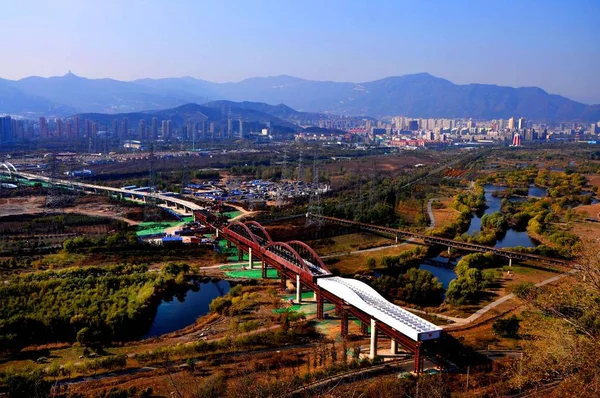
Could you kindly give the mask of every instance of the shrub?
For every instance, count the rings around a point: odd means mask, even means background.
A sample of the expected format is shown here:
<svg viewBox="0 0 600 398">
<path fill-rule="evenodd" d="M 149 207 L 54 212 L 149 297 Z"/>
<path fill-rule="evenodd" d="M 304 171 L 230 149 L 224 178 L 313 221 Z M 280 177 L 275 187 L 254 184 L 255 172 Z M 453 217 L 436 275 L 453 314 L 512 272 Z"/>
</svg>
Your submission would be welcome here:
<svg viewBox="0 0 600 398">
<path fill-rule="evenodd" d="M 506 337 L 517 337 L 519 329 L 521 320 L 520 320 L 514 315 L 510 317 L 502 319 L 498 319 L 493 323 L 492 328 L 494 334 Z"/>
</svg>

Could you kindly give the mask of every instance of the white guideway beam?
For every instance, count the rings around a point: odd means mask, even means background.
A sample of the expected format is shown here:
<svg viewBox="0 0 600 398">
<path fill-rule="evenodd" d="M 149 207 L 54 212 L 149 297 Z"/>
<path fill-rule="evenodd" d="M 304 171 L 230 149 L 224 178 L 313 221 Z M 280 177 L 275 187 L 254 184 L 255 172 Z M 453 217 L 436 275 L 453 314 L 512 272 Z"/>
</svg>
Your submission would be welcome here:
<svg viewBox="0 0 600 398">
<path fill-rule="evenodd" d="M 443 329 L 427 321 L 398 306 L 391 303 L 384 298 L 372 288 L 363 282 L 353 279 L 337 277 L 330 277 L 317 279 L 318 286 L 342 299 L 347 303 L 361 310 L 379 322 L 387 325 L 415 341 L 420 341 L 431 340 L 439 338 Z"/>
</svg>

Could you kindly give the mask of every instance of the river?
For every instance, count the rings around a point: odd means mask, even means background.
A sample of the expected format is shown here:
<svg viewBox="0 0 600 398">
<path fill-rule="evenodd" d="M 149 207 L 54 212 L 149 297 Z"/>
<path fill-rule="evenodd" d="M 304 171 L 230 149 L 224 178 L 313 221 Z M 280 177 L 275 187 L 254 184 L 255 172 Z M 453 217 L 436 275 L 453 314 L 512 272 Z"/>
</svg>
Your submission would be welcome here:
<svg viewBox="0 0 600 398">
<path fill-rule="evenodd" d="M 478 212 L 473 214 L 467 233 L 473 235 L 481 230 L 481 220 L 484 215 L 500 211 L 502 198 L 493 197 L 493 192 L 505 190 L 506 187 L 491 185 L 485 185 L 484 188 L 487 208 L 482 212 Z M 496 248 L 506 248 L 518 246 L 529 247 L 534 247 L 539 244 L 529 237 L 525 231 L 519 231 L 510 227 L 503 236 L 499 238 L 494 246 Z M 420 264 L 420 268 L 430 272 L 447 288 L 450 281 L 454 279 L 456 275 L 453 269 L 424 264 Z M 546 188 L 535 186 L 530 186 L 528 194 L 531 197 L 545 197 L 546 193 Z M 438 256 L 430 259 L 446 262 L 446 258 Z M 511 198 L 510 201 L 517 201 L 524 200 L 524 198 Z M 455 264 L 461 259 L 459 258 L 452 261 Z"/>
</svg>

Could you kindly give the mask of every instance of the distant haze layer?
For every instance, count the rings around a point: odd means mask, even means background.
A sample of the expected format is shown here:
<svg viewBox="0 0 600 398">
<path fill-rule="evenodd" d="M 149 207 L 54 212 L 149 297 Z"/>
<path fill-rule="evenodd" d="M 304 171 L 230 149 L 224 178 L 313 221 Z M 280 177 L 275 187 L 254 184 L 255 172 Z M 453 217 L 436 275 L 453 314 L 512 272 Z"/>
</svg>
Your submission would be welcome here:
<svg viewBox="0 0 600 398">
<path fill-rule="evenodd" d="M 274 77 L 252 78 L 233 83 L 215 83 L 189 77 L 157 79 L 141 79 L 129 82 L 110 79 L 88 79 L 69 73 L 63 76 L 47 78 L 31 77 L 15 81 L 0 79 L 0 113 L 30 116 L 36 115 L 65 116 L 83 112 L 117 113 L 169 108 L 188 103 L 204 103 L 216 100 L 251 101 L 273 104 L 285 104 L 297 110 L 307 112 L 323 112 L 341 115 L 378 117 L 398 115 L 418 117 L 490 119 L 520 117 L 540 121 L 600 121 L 600 105 L 586 105 L 558 95 L 554 95 L 536 87 L 515 88 L 481 84 L 456 85 L 447 80 L 424 73 L 392 77 L 364 83 L 317 81 L 283 75 Z"/>
</svg>

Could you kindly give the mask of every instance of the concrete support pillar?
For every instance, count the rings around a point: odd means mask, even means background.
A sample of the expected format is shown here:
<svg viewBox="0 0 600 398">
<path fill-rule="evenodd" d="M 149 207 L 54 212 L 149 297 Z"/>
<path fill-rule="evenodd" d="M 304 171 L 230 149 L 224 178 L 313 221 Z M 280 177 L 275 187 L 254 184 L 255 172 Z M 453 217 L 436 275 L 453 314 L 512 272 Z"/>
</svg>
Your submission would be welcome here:
<svg viewBox="0 0 600 398">
<path fill-rule="evenodd" d="M 216 238 L 219 238 L 219 230 L 220 229 L 216 228 Z"/>
<path fill-rule="evenodd" d="M 253 269 L 253 262 L 252 249 L 250 246 L 249 251 L 249 255 L 248 253 L 249 259 L 249 268 L 252 269 Z"/>
<path fill-rule="evenodd" d="M 374 359 L 377 355 L 377 336 L 376 323 L 375 319 L 371 318 L 371 328 L 370 345 L 369 359 Z"/>
<path fill-rule="evenodd" d="M 265 279 L 267 278 L 267 268 L 264 260 L 262 260 L 261 263 L 262 278 Z"/>
<path fill-rule="evenodd" d="M 513 266 L 512 265 L 512 258 L 509 258 L 509 267 Z"/>
<path fill-rule="evenodd" d="M 324 318 L 323 303 L 323 299 L 322 295 L 319 291 L 315 291 L 317 304 L 317 319 L 321 319 L 320 320 Z"/>
<path fill-rule="evenodd" d="M 414 358 L 414 373 L 418 375 L 422 372 L 423 363 L 422 358 L 422 343 L 423 342 L 420 341 L 416 342 Z"/>
<path fill-rule="evenodd" d="M 302 299 L 302 290 L 301 286 L 300 275 L 296 275 L 296 303 L 301 303 Z"/>
<path fill-rule="evenodd" d="M 390 350 L 392 355 L 393 355 L 397 354 L 398 350 L 398 345 L 396 340 L 392 339 L 391 340 L 391 346 Z"/>
<path fill-rule="evenodd" d="M 348 331 L 349 327 L 348 322 L 348 314 L 346 310 L 342 309 L 341 318 L 341 336 L 344 337 L 348 336 Z"/>
<path fill-rule="evenodd" d="M 398 243 L 398 235 L 396 235 L 395 238 L 395 242 Z"/>
<path fill-rule="evenodd" d="M 451 253 L 451 248 L 449 245 L 447 251 L 448 255 L 452 254 Z"/>
</svg>

